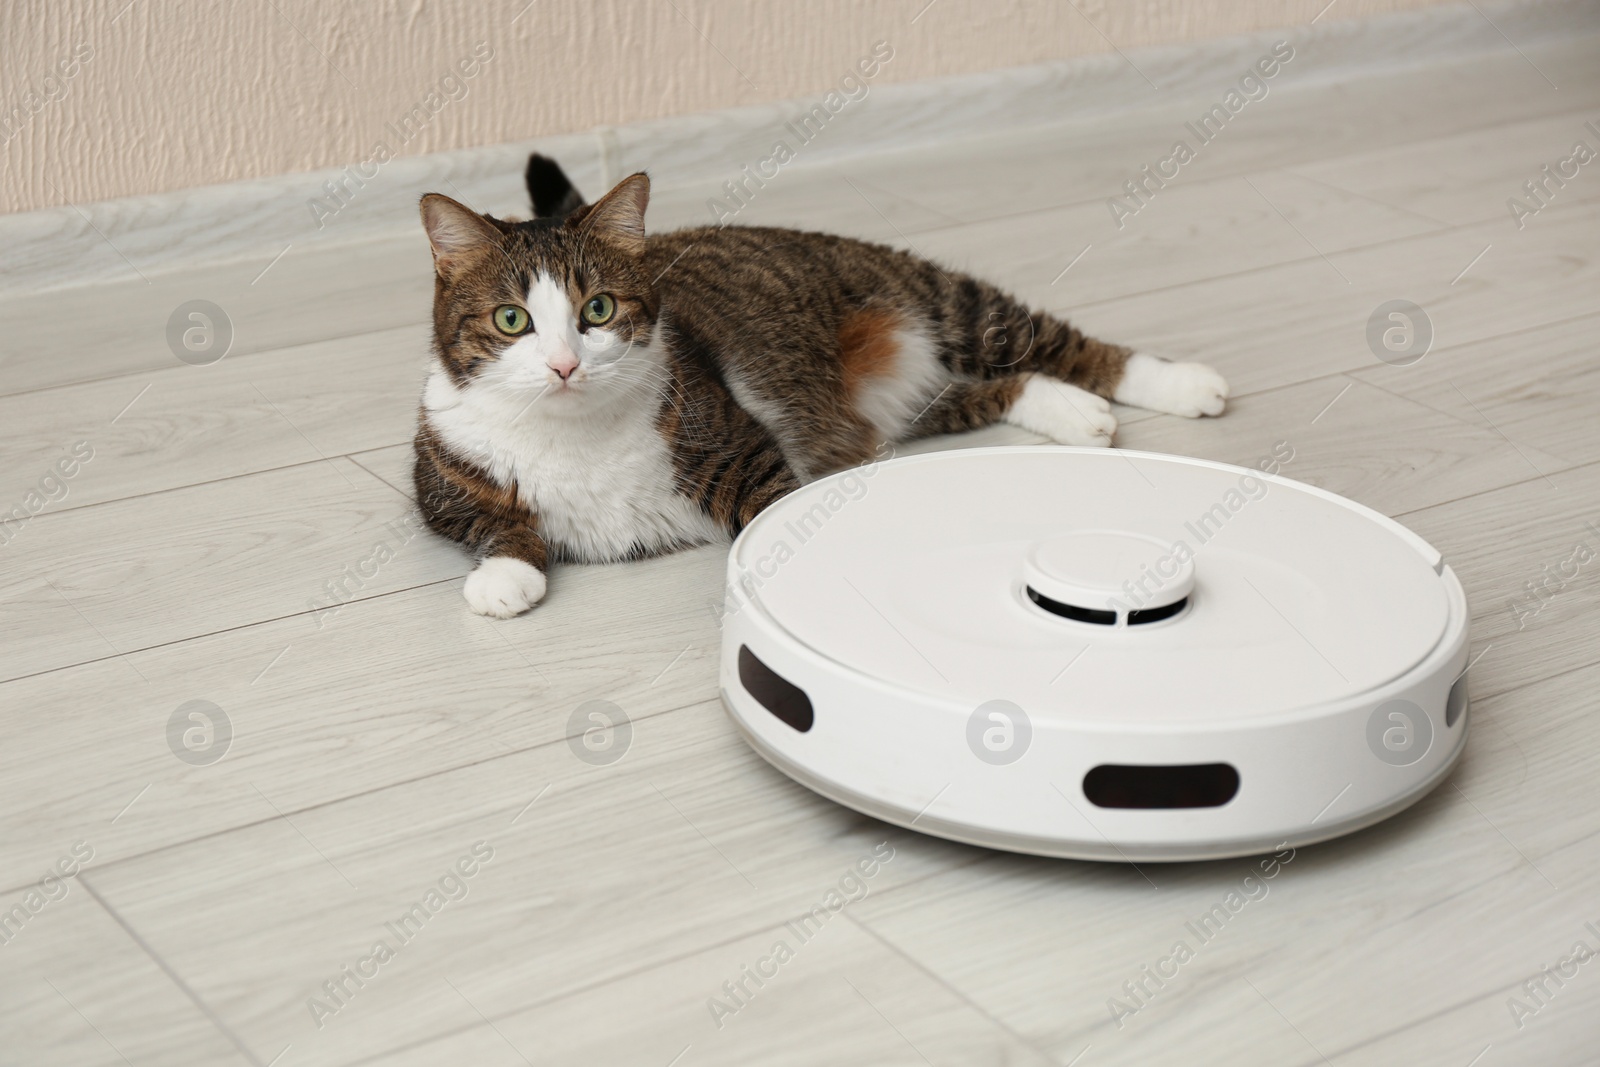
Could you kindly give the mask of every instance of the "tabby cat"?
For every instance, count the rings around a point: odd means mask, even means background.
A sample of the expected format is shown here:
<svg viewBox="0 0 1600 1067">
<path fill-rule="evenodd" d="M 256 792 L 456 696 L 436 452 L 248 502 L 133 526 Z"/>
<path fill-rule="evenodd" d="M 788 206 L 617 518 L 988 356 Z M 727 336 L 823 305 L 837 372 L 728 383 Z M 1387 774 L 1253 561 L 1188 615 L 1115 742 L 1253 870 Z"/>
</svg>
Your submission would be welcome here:
<svg viewBox="0 0 1600 1067">
<path fill-rule="evenodd" d="M 414 474 L 419 505 L 431 529 L 468 547 L 478 561 L 463 590 L 474 612 L 512 617 L 542 599 L 551 560 L 610 561 L 641 557 L 735 536 L 763 508 L 810 479 L 883 455 L 884 443 L 1008 422 L 1067 445 L 1108 445 L 1117 426 L 1107 400 L 1193 417 L 1222 413 L 1228 389 L 1222 377 L 1204 364 L 1171 362 L 1090 338 L 1059 318 L 1035 312 L 989 284 L 891 247 L 820 233 L 736 225 L 645 235 L 649 178 L 637 172 L 588 205 L 553 161 L 535 155 L 526 170 L 536 218 L 520 223 L 479 214 L 438 193 L 423 197 L 420 207 L 435 265 L 434 361 L 422 395 Z"/>
</svg>

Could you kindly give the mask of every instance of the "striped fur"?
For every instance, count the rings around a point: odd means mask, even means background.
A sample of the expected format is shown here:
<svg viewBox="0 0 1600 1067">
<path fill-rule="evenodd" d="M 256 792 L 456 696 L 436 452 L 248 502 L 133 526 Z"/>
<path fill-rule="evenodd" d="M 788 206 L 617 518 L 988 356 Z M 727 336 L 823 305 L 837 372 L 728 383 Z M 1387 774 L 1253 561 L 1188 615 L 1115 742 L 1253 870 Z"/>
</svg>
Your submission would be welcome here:
<svg viewBox="0 0 1600 1067">
<path fill-rule="evenodd" d="M 872 459 L 886 441 L 972 429 L 1006 419 L 1065 442 L 1108 444 L 1115 425 L 1107 400 L 1131 400 L 1184 414 L 1220 413 L 1227 386 L 1209 367 L 1169 363 L 1088 337 L 1061 319 L 1035 312 L 991 285 L 893 248 L 831 235 L 770 228 L 709 227 L 645 236 L 648 178 L 634 174 L 594 205 L 585 204 L 555 163 L 535 156 L 528 166 L 528 182 L 540 217 L 520 224 L 481 216 L 437 193 L 424 198 L 421 209 L 435 257 L 434 368 L 424 395 L 416 444 L 417 499 L 431 528 L 471 549 L 481 561 L 510 558 L 469 578 L 467 595 L 476 611 L 511 615 L 539 599 L 550 559 L 606 560 L 638 557 L 737 533 L 767 505 L 809 479 Z M 533 321 L 527 333 L 509 337 L 496 326 L 497 307 L 524 308 Z M 583 314 L 613 307 L 611 320 L 593 325 Z"/>
</svg>

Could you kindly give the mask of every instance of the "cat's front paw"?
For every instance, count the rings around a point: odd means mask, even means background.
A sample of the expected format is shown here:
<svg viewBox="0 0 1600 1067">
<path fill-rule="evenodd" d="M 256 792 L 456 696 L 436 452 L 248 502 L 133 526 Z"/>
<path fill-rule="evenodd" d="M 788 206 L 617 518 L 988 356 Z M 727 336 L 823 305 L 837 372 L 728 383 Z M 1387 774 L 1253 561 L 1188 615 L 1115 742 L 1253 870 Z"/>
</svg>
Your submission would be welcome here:
<svg viewBox="0 0 1600 1067">
<path fill-rule="evenodd" d="M 508 556 L 493 556 L 484 560 L 467 576 L 464 587 L 464 596 L 472 610 L 480 614 L 501 618 L 510 618 L 523 612 L 541 600 L 546 593 L 547 583 L 544 573 L 525 561 Z"/>
<path fill-rule="evenodd" d="M 1159 357 L 1137 353 L 1128 358 L 1122 380 L 1115 389 L 1114 398 L 1121 403 L 1190 418 L 1220 415 L 1224 410 L 1229 391 L 1227 383 L 1220 373 L 1207 365 L 1193 362 L 1170 362 Z"/>
<path fill-rule="evenodd" d="M 1062 444 L 1085 446 L 1109 447 L 1117 428 L 1117 421 L 1105 399 L 1064 381 L 1037 374 L 1029 377 L 1004 417 L 1005 421 Z"/>
</svg>

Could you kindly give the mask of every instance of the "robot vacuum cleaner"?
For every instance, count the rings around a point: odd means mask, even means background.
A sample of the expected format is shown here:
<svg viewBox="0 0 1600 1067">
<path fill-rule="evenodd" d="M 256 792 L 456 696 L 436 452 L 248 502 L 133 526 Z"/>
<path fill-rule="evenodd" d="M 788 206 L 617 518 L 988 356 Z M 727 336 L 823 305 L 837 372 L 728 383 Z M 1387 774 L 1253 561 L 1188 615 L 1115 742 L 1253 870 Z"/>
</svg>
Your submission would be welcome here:
<svg viewBox="0 0 1600 1067">
<path fill-rule="evenodd" d="M 1394 520 L 1332 493 L 1256 470 L 1158 453 L 1028 445 L 940 452 L 889 460 L 822 478 L 772 505 L 744 530 L 731 547 L 722 642 L 721 696 L 734 723 L 757 752 L 796 781 L 844 806 L 903 827 L 976 845 L 1049 856 L 1118 861 L 1177 861 L 1245 855 L 1337 837 L 1396 814 L 1439 784 L 1466 742 L 1468 611 L 1461 583 L 1433 547 Z"/>
</svg>

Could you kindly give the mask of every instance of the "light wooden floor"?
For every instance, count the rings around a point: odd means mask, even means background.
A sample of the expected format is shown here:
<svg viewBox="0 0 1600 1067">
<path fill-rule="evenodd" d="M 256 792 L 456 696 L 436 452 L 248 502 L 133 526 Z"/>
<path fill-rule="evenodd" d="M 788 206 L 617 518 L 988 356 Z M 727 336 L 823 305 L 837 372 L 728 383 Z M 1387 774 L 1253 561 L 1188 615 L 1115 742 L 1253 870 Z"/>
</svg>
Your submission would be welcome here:
<svg viewBox="0 0 1600 1067">
<path fill-rule="evenodd" d="M 145 263 L 120 286 L 0 297 L 0 510 L 9 509 L 79 440 L 94 456 L 0 552 L 0 909 L 11 909 L 75 845 L 93 859 L 0 946 L 0 1064 L 941 1064 L 1593 1064 L 1600 1030 L 1600 962 L 1585 963 L 1541 1004 L 1519 988 L 1582 941 L 1600 948 L 1599 560 L 1588 563 L 1520 626 L 1509 605 L 1583 543 L 1600 553 L 1600 165 L 1588 165 L 1519 231 L 1505 201 L 1600 121 L 1598 39 L 1577 35 L 1560 45 L 1275 92 L 1253 105 L 1120 232 L 1103 201 L 1212 101 L 1189 98 L 1095 122 L 784 172 L 742 217 L 887 239 L 987 276 L 1107 337 L 1222 368 L 1238 396 L 1224 419 L 1192 422 L 1126 410 L 1119 444 L 1250 463 L 1287 441 L 1295 453 L 1285 472 L 1394 514 L 1439 546 L 1465 582 L 1473 613 L 1473 739 L 1454 777 L 1411 810 L 1368 832 L 1302 851 L 1248 908 L 1120 1029 L 1106 1006 L 1253 868 L 1246 860 L 1135 869 L 985 853 L 890 828 L 816 798 L 771 770 L 739 741 L 715 699 L 720 548 L 635 564 L 558 570 L 545 604 L 510 623 L 471 616 L 461 600 L 462 553 L 406 530 L 409 440 L 423 360 L 431 276 L 423 240 L 293 251 L 278 262 L 201 268 Z M 481 842 L 492 858 L 320 1026 L 308 1005 Z M 162 335 L 171 309 L 193 297 L 217 301 L 233 319 L 233 353 L 209 368 L 178 363 Z M 1399 297 L 1423 307 L 1437 336 L 1427 357 L 1403 369 L 1378 362 L 1363 337 L 1372 310 Z M 609 767 L 579 761 L 568 742 L 570 713 L 600 698 L 632 717 L 631 749 Z M 803 946 L 785 928 L 884 840 L 896 850 L 859 899 Z M 222 708 L 232 739 L 220 762 L 188 764 L 169 747 L 168 720 L 193 699 Z M 719 1026 L 707 1005 L 782 938 L 795 957 Z M 655 226 L 701 221 L 708 189 L 659 188 Z M 382 543 L 393 553 L 336 613 L 323 589 Z M 1539 1010 L 1517 1025 L 1507 1002 L 1514 994 Z M 998 430 L 948 445 L 1015 439 Z"/>
</svg>

